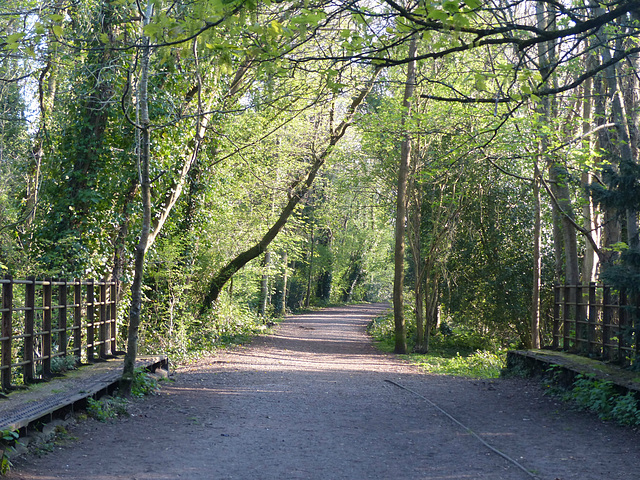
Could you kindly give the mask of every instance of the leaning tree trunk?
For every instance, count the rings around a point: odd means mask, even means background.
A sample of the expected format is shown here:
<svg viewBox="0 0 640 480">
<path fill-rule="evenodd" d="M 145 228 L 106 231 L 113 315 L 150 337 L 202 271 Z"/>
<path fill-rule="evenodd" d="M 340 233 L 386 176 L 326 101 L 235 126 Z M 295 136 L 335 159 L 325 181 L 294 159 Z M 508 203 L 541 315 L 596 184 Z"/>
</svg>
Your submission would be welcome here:
<svg viewBox="0 0 640 480">
<path fill-rule="evenodd" d="M 308 170 L 305 178 L 292 185 L 289 200 L 281 212 L 274 224 L 254 246 L 238 255 L 219 271 L 211 281 L 200 311 L 201 315 L 213 306 L 225 285 L 233 276 L 239 270 L 266 250 L 268 246 L 275 238 L 286 223 L 296 207 L 309 190 L 315 179 L 320 169 L 339 141 L 344 135 L 351 124 L 359 107 L 373 87 L 376 78 L 382 67 L 376 67 L 369 82 L 352 101 L 343 120 L 336 128 L 331 131 L 329 141 L 326 147 L 319 155 L 315 156 L 314 160 Z"/>
</svg>

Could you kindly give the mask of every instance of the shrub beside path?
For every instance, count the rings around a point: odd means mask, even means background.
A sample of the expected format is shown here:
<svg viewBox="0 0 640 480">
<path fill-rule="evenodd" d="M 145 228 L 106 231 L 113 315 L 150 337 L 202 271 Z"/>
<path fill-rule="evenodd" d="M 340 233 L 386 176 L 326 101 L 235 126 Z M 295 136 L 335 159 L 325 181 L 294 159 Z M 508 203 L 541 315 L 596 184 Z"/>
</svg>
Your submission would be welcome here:
<svg viewBox="0 0 640 480">
<path fill-rule="evenodd" d="M 483 381 L 426 374 L 390 355 L 377 352 L 364 330 L 369 320 L 389 307 L 381 304 L 329 308 L 318 312 L 288 318 L 276 328 L 276 333 L 177 370 L 174 382 L 164 383 L 160 394 L 133 404 L 132 415 L 103 424 L 95 421 L 82 422 L 69 431 L 76 439 L 46 455 L 24 459 L 7 478 L 39 480 L 62 479 L 94 480 L 245 479 L 431 479 L 504 479 L 595 480 L 638 479 L 640 474 L 640 435 L 637 431 L 601 422 L 590 414 L 571 411 L 544 394 L 536 380 L 506 379 Z"/>
</svg>

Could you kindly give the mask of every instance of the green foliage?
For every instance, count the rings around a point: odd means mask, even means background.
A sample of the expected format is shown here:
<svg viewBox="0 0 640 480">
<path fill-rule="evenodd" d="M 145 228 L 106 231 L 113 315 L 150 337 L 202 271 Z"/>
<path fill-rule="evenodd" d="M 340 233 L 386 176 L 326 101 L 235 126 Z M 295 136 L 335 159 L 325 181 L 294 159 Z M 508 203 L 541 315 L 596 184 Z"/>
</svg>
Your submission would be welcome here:
<svg viewBox="0 0 640 480">
<path fill-rule="evenodd" d="M 159 389 L 158 380 L 143 369 L 136 369 L 134 372 L 134 378 L 131 390 L 131 395 L 135 397 L 141 397 L 156 394 Z"/>
<path fill-rule="evenodd" d="M 98 400 L 91 398 L 87 398 L 87 412 L 89 416 L 101 422 L 106 422 L 107 420 L 115 418 L 120 415 L 127 415 L 128 413 L 127 409 L 128 403 L 126 399 L 119 397 L 105 397 L 102 399 Z"/>
<path fill-rule="evenodd" d="M 60 356 L 52 358 L 51 363 L 51 373 L 64 373 L 70 370 L 76 370 L 79 360 L 77 356 L 71 355 L 67 355 L 65 356 Z"/>
<path fill-rule="evenodd" d="M 472 331 L 456 328 L 452 329 L 444 323 L 439 332 L 432 332 L 429 354 L 410 354 L 402 357 L 420 366 L 430 373 L 478 378 L 498 378 L 506 363 L 506 350 L 498 348 L 485 338 L 481 337 Z M 393 319 L 393 314 L 391 313 L 374 319 L 368 327 L 368 332 L 378 343 L 379 347 L 385 351 L 392 351 L 395 345 Z M 415 334 L 415 325 L 409 322 L 408 329 L 409 345 Z M 406 317 L 411 319 L 410 314 Z"/>
<path fill-rule="evenodd" d="M 0 449 L 2 453 L 0 460 L 0 475 L 6 475 L 10 471 L 12 464 L 9 457 L 8 452 L 14 449 L 14 446 L 17 442 L 19 438 L 19 434 L 17 431 L 9 430 L 2 430 L 0 433 Z"/>
<path fill-rule="evenodd" d="M 445 353 L 434 349 L 433 353 L 422 355 L 411 354 L 410 358 L 413 363 L 416 363 L 426 371 L 432 373 L 461 376 L 475 378 L 499 378 L 506 363 L 506 350 L 495 352 L 484 350 L 478 350 L 468 355 L 463 356 L 458 353 L 456 356 L 449 356 Z"/>
<path fill-rule="evenodd" d="M 624 395 L 620 395 L 612 382 L 597 379 L 592 375 L 579 375 L 575 381 L 571 389 L 563 394 L 563 399 L 574 402 L 577 407 L 584 410 L 588 410 L 594 413 L 602 420 L 610 420 L 620 424 L 633 426 L 640 425 L 640 406 L 635 395 L 631 391 Z"/>
<path fill-rule="evenodd" d="M 110 419 L 116 418 L 117 416 L 128 415 L 128 410 L 129 400 L 121 396 L 107 396 L 100 399 L 88 398 L 86 411 L 89 416 L 101 422 L 105 422 Z M 159 387 L 157 379 L 143 369 L 136 369 L 134 372 L 134 377 L 131 389 L 131 395 L 134 397 L 142 397 L 148 395 L 152 395 L 158 392 Z"/>
<path fill-rule="evenodd" d="M 615 403 L 611 411 L 612 418 L 618 423 L 625 425 L 640 425 L 640 409 L 639 403 L 636 397 L 632 392 L 628 392 L 626 395 L 615 397 Z"/>
</svg>

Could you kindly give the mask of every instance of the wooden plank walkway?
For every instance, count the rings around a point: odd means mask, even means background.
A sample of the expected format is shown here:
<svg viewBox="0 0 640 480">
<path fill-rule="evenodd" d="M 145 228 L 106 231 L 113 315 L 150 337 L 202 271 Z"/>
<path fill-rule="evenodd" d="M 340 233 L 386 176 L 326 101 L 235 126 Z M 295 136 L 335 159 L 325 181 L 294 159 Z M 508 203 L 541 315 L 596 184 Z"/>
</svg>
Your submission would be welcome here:
<svg viewBox="0 0 640 480">
<path fill-rule="evenodd" d="M 14 391 L 5 398 L 0 400 L 0 430 L 16 430 L 26 427 L 32 423 L 41 420 L 46 422 L 58 414 L 62 414 L 84 406 L 88 397 L 94 397 L 114 391 L 120 379 L 123 366 L 123 358 L 119 357 L 83 366 L 60 377 L 54 378 L 46 382 L 35 384 L 28 389 Z M 168 359 L 164 354 L 155 356 L 140 356 L 136 364 L 136 368 L 146 368 L 153 372 L 158 368 L 168 368 Z"/>
<path fill-rule="evenodd" d="M 519 351 L 509 351 L 507 357 L 507 369 L 512 370 L 522 369 L 534 374 L 544 374 L 552 368 L 557 369 L 560 375 L 558 381 L 564 386 L 570 386 L 578 374 L 591 375 L 600 380 L 609 381 L 618 386 L 620 390 L 631 391 L 640 396 L 640 372 L 621 368 L 613 364 L 607 363 L 594 359 L 565 352 L 549 350 L 521 350 Z"/>
</svg>

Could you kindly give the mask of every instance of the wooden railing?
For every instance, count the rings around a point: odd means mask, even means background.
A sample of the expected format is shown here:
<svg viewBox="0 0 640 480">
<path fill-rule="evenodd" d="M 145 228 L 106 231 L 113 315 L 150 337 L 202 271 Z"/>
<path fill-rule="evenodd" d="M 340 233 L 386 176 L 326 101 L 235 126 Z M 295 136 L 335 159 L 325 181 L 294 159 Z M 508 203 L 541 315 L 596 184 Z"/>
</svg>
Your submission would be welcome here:
<svg viewBox="0 0 640 480">
<path fill-rule="evenodd" d="M 6 391 L 21 383 L 27 384 L 39 379 L 48 379 L 66 363 L 92 362 L 101 358 L 106 358 L 116 353 L 117 311 L 115 281 L 36 279 L 17 280 L 9 277 L 0 280 L 2 295 L 0 343 L 0 387 Z"/>
<path fill-rule="evenodd" d="M 588 285 L 556 285 L 554 289 L 555 294 L 553 348 L 627 365 L 638 363 L 640 351 L 640 303 L 637 298 L 629 299 L 624 291 L 617 291 L 608 286 L 592 283 Z"/>
</svg>

